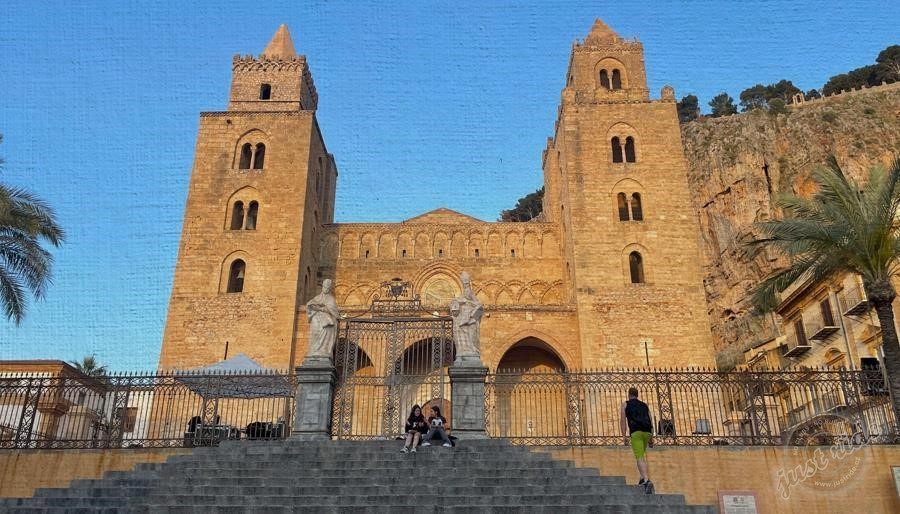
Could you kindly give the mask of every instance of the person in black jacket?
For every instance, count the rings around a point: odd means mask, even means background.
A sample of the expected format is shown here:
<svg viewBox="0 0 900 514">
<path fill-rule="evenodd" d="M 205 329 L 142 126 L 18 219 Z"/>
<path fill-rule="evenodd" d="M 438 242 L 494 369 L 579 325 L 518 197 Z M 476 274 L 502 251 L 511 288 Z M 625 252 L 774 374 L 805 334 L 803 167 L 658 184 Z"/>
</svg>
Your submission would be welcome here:
<svg viewBox="0 0 900 514">
<path fill-rule="evenodd" d="M 407 420 L 405 425 L 406 441 L 404 446 L 401 450 L 402 454 L 411 451 L 416 452 L 421 437 L 427 430 L 426 421 L 419 405 L 414 405 Z"/>
<path fill-rule="evenodd" d="M 639 485 L 643 486 L 646 493 L 650 494 L 654 492 L 654 487 L 649 477 L 646 453 L 647 447 L 652 448 L 652 422 L 650 412 L 647 404 L 638 399 L 638 390 L 632 386 L 628 392 L 629 399 L 622 404 L 620 415 L 620 425 L 625 444 L 631 446 L 636 459 L 640 477 Z"/>
</svg>

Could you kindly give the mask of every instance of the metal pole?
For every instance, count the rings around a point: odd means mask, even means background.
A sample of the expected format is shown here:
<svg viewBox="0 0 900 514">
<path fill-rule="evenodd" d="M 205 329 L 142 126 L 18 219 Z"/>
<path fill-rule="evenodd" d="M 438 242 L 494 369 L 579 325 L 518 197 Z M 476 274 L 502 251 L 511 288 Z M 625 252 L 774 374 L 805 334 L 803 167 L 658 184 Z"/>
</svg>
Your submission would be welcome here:
<svg viewBox="0 0 900 514">
<path fill-rule="evenodd" d="M 228 355 L 229 345 L 229 341 L 226 341 L 225 348 L 225 350 L 223 360 L 226 360 Z"/>
</svg>

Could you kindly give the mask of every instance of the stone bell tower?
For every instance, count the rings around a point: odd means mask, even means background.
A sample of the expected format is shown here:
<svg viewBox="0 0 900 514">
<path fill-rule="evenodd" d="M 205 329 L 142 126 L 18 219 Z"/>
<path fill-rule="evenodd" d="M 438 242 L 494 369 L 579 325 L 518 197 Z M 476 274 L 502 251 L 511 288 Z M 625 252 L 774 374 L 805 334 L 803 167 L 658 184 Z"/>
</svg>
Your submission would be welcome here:
<svg viewBox="0 0 900 514">
<path fill-rule="evenodd" d="M 584 367 L 665 365 L 682 366 L 708 366 L 713 364 L 711 337 L 703 294 L 697 214 L 692 209 L 673 88 L 664 86 L 659 100 L 651 100 L 647 86 L 642 44 L 635 39 L 624 39 L 598 19 L 585 39 L 573 45 L 554 136 L 550 138 L 544 154 L 545 216 L 560 225 L 564 260 L 571 299 L 577 311 Z"/>
<path fill-rule="evenodd" d="M 332 222 L 337 173 L 334 160 L 326 148 L 316 120 L 317 93 L 305 56 L 297 54 L 287 27 L 282 25 L 260 56 L 235 56 L 232 65 L 233 75 L 227 111 L 202 112 L 159 366 L 162 370 L 194 368 L 224 359 L 227 345 L 229 357 L 241 352 L 269 367 L 284 369 L 294 366 L 295 319 L 300 305 L 315 292 L 317 260 L 315 251 L 322 224 Z"/>
</svg>

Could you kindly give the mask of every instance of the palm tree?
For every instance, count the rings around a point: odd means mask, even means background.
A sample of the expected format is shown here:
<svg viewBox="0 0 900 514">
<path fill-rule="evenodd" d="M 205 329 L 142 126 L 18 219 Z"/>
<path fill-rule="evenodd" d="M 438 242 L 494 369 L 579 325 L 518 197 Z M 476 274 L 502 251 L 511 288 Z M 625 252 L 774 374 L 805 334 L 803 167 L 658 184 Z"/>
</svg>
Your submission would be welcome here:
<svg viewBox="0 0 900 514">
<path fill-rule="evenodd" d="M 26 288 L 30 289 L 36 299 L 42 299 L 51 280 L 52 255 L 41 246 L 42 241 L 48 242 L 57 248 L 64 239 L 64 233 L 56 221 L 54 211 L 42 201 L 27 191 L 0 184 L 0 301 L 7 317 L 18 325 L 23 320 L 26 310 Z"/>
<path fill-rule="evenodd" d="M 863 188 L 847 177 L 834 157 L 829 156 L 826 166 L 815 171 L 812 177 L 819 189 L 810 199 L 784 194 L 775 204 L 785 210 L 785 218 L 756 224 L 764 237 L 750 243 L 755 246 L 768 246 L 779 250 L 789 258 L 789 265 L 764 281 L 756 288 L 752 300 L 757 310 L 770 311 L 776 306 L 778 293 L 803 276 L 819 281 L 839 273 L 857 273 L 862 279 L 866 296 L 875 309 L 881 328 L 885 372 L 888 379 L 895 419 L 900 423 L 900 353 L 892 303 L 897 294 L 891 279 L 900 272 L 900 224 L 897 218 L 900 207 L 900 156 L 888 171 L 878 165 L 870 169 L 868 180 Z"/>
<path fill-rule="evenodd" d="M 99 366 L 94 355 L 83 357 L 82 361 L 70 361 L 70 364 L 79 371 L 84 374 L 91 377 L 106 377 L 108 370 L 106 366 Z"/>
</svg>

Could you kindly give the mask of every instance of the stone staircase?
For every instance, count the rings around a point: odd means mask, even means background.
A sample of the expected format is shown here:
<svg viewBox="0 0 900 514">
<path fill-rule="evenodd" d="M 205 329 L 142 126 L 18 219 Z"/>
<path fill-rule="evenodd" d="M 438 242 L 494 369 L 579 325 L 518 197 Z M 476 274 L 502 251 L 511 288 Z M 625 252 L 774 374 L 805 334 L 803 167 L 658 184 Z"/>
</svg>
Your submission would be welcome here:
<svg viewBox="0 0 900 514">
<path fill-rule="evenodd" d="M 400 454 L 400 441 L 346 442 L 302 442 L 290 439 L 283 441 L 226 443 L 217 448 L 199 448 L 189 455 L 173 456 L 164 463 L 138 465 L 132 472 L 107 472 L 102 480 L 75 480 L 68 489 L 39 489 L 33 498 L 0 500 L 0 512 L 104 513 L 111 512 L 233 513 L 268 512 L 320 513 L 337 512 L 440 512 L 469 514 L 483 512 L 716 513 L 713 507 L 686 505 L 681 495 L 644 494 L 642 487 L 626 485 L 624 477 L 601 477 L 595 469 L 584 469 L 500 440 L 462 441 L 453 449 L 436 446 L 419 449 L 418 453 Z"/>
</svg>

